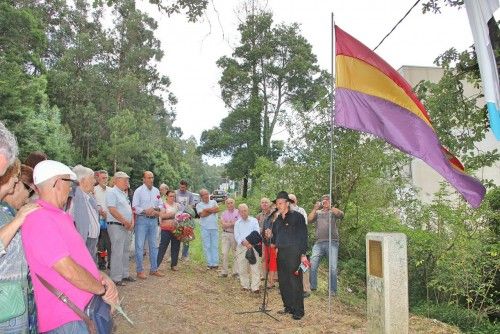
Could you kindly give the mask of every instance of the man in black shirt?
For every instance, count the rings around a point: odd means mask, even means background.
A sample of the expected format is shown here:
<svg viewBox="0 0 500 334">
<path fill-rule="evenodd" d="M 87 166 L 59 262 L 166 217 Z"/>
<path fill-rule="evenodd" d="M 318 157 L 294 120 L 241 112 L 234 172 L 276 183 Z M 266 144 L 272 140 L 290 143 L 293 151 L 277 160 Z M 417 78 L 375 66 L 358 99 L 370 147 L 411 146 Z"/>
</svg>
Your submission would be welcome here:
<svg viewBox="0 0 500 334">
<path fill-rule="evenodd" d="M 271 242 L 277 249 L 278 275 L 279 285 L 280 291 L 284 306 L 284 310 L 279 312 L 281 314 L 291 313 L 294 320 L 300 320 L 304 315 L 304 304 L 302 278 L 302 271 L 296 271 L 302 261 L 308 261 L 305 255 L 307 248 L 307 229 L 304 216 L 298 212 L 290 210 L 290 199 L 287 192 L 282 191 L 277 194 L 277 198 L 273 201 L 276 205 L 279 213 L 271 229 L 266 229 L 265 233 L 267 238 L 271 238 Z"/>
</svg>

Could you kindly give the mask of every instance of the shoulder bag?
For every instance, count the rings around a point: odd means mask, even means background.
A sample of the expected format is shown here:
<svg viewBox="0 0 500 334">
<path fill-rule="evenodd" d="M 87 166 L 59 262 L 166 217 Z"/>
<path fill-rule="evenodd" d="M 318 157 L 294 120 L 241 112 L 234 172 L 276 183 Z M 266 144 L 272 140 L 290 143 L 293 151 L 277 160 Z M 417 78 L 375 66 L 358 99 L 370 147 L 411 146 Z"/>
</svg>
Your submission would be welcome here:
<svg viewBox="0 0 500 334">
<path fill-rule="evenodd" d="M 66 295 L 54 287 L 41 277 L 37 275 L 38 278 L 45 287 L 79 316 L 86 324 L 90 334 L 109 334 L 112 332 L 113 322 L 111 314 L 110 305 L 104 302 L 101 296 L 94 295 L 88 305 L 86 306 L 84 311 L 80 310 Z"/>
<path fill-rule="evenodd" d="M 5 281 L 0 281 L 0 323 L 12 319 L 21 315 L 26 312 L 26 306 L 24 293 L 22 283 L 18 281 L 7 280 Z"/>
</svg>

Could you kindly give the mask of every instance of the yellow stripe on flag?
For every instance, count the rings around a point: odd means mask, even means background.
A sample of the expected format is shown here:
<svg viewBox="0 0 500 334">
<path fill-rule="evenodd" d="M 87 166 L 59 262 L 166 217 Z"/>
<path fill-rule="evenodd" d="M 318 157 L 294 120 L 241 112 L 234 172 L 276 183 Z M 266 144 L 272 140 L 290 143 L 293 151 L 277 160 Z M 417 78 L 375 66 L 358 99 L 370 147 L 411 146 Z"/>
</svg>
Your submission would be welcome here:
<svg viewBox="0 0 500 334">
<path fill-rule="evenodd" d="M 368 64 L 361 60 L 351 57 L 343 55 L 336 55 L 336 86 L 360 92 L 386 100 L 395 104 L 413 113 L 424 121 L 430 127 L 434 129 L 418 107 L 402 88 L 397 85 L 394 81 L 376 68 Z"/>
</svg>

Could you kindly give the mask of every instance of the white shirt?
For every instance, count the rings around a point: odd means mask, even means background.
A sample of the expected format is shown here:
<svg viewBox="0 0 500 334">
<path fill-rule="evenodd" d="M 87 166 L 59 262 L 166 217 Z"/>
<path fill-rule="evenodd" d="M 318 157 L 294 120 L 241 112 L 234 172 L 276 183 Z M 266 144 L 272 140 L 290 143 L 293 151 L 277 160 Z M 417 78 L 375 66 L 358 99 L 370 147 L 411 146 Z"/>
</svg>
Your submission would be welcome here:
<svg viewBox="0 0 500 334">
<path fill-rule="evenodd" d="M 259 232 L 259 225 L 257 219 L 253 217 L 249 216 L 245 221 L 241 217 L 235 224 L 234 229 L 234 233 L 235 239 L 238 245 L 242 245 L 241 244 L 251 232 L 255 231 Z"/>
<path fill-rule="evenodd" d="M 155 208 L 165 208 L 159 191 L 154 185 L 150 190 L 146 185 L 143 184 L 135 190 L 133 197 L 132 206 L 135 210 L 135 214 L 144 214 L 144 210 L 152 207 Z"/>
<path fill-rule="evenodd" d="M 111 188 L 107 186 L 104 190 L 100 185 L 96 185 L 94 188 L 94 196 L 97 204 L 99 208 L 104 210 L 106 213 L 108 212 L 106 202 L 106 192 L 113 188 Z"/>
</svg>

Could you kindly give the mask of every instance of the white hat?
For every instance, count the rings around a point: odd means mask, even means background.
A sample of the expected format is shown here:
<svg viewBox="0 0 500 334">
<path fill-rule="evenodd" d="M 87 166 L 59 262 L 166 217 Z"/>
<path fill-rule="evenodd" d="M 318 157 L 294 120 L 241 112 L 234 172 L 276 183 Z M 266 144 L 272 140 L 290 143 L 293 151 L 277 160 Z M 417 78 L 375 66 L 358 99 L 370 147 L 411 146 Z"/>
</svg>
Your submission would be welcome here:
<svg viewBox="0 0 500 334">
<path fill-rule="evenodd" d="M 76 176 L 74 172 L 70 168 L 64 164 L 60 162 L 52 160 L 45 160 L 38 163 L 35 167 L 33 172 L 33 176 L 34 184 L 38 185 L 47 180 L 55 176 L 64 175 L 69 175 L 70 180 L 76 180 Z"/>
<path fill-rule="evenodd" d="M 114 178 L 130 178 L 125 172 L 119 171 L 114 174 Z"/>
</svg>

